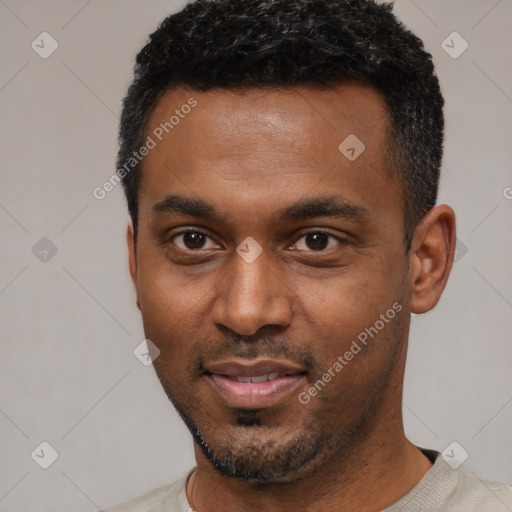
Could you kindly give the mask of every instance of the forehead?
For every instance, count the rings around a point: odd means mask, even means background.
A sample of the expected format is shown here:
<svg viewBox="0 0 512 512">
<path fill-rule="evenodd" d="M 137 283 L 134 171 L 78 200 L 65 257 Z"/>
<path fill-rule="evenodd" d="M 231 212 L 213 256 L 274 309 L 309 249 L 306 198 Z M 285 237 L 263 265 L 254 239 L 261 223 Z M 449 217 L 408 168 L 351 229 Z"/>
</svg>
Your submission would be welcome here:
<svg viewBox="0 0 512 512">
<path fill-rule="evenodd" d="M 242 200 L 249 210 L 252 204 L 261 211 L 262 204 L 281 207 L 285 196 L 291 202 L 315 190 L 322 194 L 338 191 L 354 203 L 372 203 L 377 208 L 384 198 L 379 196 L 378 189 L 393 187 L 390 199 L 396 203 L 398 188 L 388 174 L 384 160 L 389 132 L 389 117 L 384 99 L 372 87 L 352 84 L 344 84 L 328 88 L 253 89 L 242 91 L 216 89 L 205 93 L 179 88 L 169 90 L 160 98 L 147 123 L 146 136 L 155 140 L 155 146 L 144 159 L 139 201 L 140 212 L 165 199 L 168 194 L 178 194 L 239 207 Z"/>
<path fill-rule="evenodd" d="M 236 90 L 216 89 L 206 92 L 195 92 L 182 87 L 169 90 L 160 98 L 149 119 L 146 132 L 150 133 L 174 117 L 173 123 L 179 121 L 168 134 L 169 141 L 206 145 L 213 149 L 220 146 L 224 155 L 231 149 L 225 142 L 237 143 L 231 146 L 232 153 L 248 148 L 253 149 L 256 143 L 264 143 L 270 147 L 278 146 L 279 151 L 309 149 L 321 139 L 327 144 L 349 133 L 360 133 L 370 145 L 384 138 L 389 120 L 385 101 L 376 90 L 369 86 L 348 83 L 336 86 L 319 88 L 305 87 Z M 198 103 L 190 114 L 186 114 L 186 122 L 180 117 L 177 121 L 176 115 L 192 98 Z M 378 130 L 371 129 L 378 126 Z"/>
</svg>

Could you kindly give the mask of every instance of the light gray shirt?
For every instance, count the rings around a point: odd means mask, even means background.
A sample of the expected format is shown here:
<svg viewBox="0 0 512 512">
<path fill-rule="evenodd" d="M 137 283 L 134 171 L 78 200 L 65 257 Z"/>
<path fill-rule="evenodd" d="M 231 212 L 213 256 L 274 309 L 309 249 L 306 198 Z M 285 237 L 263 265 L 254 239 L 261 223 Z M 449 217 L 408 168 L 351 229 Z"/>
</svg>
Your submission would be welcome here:
<svg viewBox="0 0 512 512">
<path fill-rule="evenodd" d="M 482 480 L 461 466 L 456 469 L 452 469 L 437 452 L 429 450 L 421 450 L 435 463 L 416 486 L 396 503 L 381 512 L 505 512 L 512 511 L 512 487 L 500 483 Z M 186 481 L 194 469 L 174 484 L 160 487 L 142 496 L 116 506 L 104 510 L 104 512 L 189 512 L 191 509 L 186 496 Z"/>
</svg>

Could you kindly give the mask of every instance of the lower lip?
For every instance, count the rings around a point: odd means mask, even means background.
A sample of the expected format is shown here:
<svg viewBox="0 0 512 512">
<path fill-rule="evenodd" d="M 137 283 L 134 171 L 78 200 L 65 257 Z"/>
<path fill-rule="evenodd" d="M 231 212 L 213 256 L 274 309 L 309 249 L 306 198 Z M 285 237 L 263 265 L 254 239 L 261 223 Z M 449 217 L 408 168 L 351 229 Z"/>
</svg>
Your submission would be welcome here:
<svg viewBox="0 0 512 512">
<path fill-rule="evenodd" d="M 305 377 L 302 373 L 283 377 L 279 377 L 275 380 L 258 383 L 244 383 L 233 380 L 223 375 L 213 374 L 209 374 L 208 379 L 216 390 L 227 404 L 233 407 L 254 409 L 268 407 L 282 400 L 295 391 Z"/>
</svg>

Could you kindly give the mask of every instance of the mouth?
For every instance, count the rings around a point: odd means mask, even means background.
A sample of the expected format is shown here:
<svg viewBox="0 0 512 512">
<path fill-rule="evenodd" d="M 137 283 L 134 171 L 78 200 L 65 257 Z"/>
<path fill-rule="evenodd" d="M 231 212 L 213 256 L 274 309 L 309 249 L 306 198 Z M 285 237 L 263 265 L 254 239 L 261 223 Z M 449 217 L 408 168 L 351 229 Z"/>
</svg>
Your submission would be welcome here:
<svg viewBox="0 0 512 512">
<path fill-rule="evenodd" d="M 305 368 L 297 364 L 282 360 L 259 360 L 250 362 L 240 359 L 232 359 L 204 365 L 207 379 L 215 393 L 226 405 L 237 408 L 258 409 L 268 407 L 284 401 L 304 382 L 307 372 Z"/>
</svg>

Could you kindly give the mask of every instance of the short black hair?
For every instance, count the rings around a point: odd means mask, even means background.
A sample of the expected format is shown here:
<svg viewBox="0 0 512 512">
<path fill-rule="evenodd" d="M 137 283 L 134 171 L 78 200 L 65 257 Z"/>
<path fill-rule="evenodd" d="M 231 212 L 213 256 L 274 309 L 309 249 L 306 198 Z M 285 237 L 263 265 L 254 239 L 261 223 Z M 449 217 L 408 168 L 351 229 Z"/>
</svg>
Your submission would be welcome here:
<svg viewBox="0 0 512 512">
<path fill-rule="evenodd" d="M 138 195 L 142 166 L 139 162 L 127 173 L 125 164 L 143 144 L 147 121 L 161 95 L 171 88 L 182 86 L 199 91 L 208 91 L 217 88 L 231 89 L 272 87 L 323 86 L 353 81 L 373 86 L 385 98 L 391 121 L 391 144 L 395 169 L 399 175 L 403 193 L 405 246 L 408 253 L 414 230 L 423 217 L 436 204 L 443 148 L 443 99 L 430 54 L 425 51 L 422 41 L 408 30 L 393 14 L 391 3 L 378 4 L 373 0 L 196 0 L 163 21 L 137 56 L 133 80 L 124 99 L 120 124 L 117 171 L 122 180 L 130 214 L 137 234 L 138 212 Z"/>
</svg>

